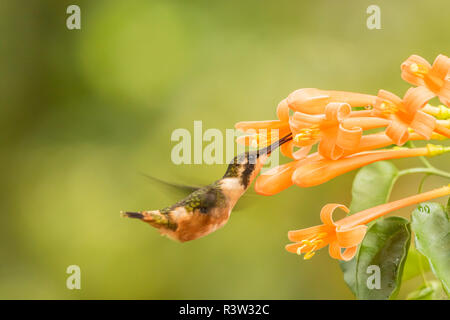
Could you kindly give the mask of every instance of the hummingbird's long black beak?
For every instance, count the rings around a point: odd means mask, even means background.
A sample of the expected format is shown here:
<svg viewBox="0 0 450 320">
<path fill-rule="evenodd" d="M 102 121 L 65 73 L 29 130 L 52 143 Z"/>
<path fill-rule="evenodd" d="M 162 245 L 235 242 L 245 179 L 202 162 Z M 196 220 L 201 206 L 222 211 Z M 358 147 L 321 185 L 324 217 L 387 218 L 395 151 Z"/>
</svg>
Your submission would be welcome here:
<svg viewBox="0 0 450 320">
<path fill-rule="evenodd" d="M 121 215 L 124 217 L 134 218 L 139 219 L 143 219 L 144 217 L 145 216 L 141 213 L 137 212 L 125 212 L 121 211 Z"/>
<path fill-rule="evenodd" d="M 289 133 L 289 134 L 283 137 L 279 140 L 264 148 L 257 151 L 258 153 L 258 155 L 268 154 L 269 155 L 272 151 L 276 149 L 285 143 L 291 141 L 293 138 L 292 133 Z"/>
</svg>

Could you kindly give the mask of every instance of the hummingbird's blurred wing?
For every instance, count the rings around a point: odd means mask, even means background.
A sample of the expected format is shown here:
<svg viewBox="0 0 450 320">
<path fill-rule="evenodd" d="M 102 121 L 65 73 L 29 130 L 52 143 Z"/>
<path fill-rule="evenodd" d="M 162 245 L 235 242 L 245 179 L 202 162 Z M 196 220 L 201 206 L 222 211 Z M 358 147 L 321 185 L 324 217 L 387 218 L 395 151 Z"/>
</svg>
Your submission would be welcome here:
<svg viewBox="0 0 450 320">
<path fill-rule="evenodd" d="M 140 173 L 144 176 L 149 179 L 156 184 L 167 189 L 169 191 L 167 192 L 176 193 L 183 196 L 184 197 L 201 188 L 203 186 L 192 186 L 174 183 L 165 181 L 161 179 L 142 173 Z"/>
</svg>

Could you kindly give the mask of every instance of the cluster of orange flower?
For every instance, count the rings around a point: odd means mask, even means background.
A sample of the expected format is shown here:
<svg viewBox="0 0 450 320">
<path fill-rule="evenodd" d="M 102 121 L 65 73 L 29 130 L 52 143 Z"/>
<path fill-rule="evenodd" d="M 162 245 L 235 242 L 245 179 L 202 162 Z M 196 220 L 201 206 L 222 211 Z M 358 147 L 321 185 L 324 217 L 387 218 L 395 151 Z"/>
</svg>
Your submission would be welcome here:
<svg viewBox="0 0 450 320">
<path fill-rule="evenodd" d="M 278 120 L 238 122 L 235 127 L 240 130 L 253 134 L 240 137 L 237 142 L 255 146 L 266 145 L 279 138 L 292 133 L 293 140 L 281 146 L 281 153 L 294 160 L 265 172 L 256 179 L 255 190 L 264 195 L 273 195 L 295 184 L 302 187 L 306 187 L 318 185 L 344 173 L 377 161 L 399 158 L 421 156 L 431 156 L 449 151 L 446 147 L 429 144 L 422 148 L 395 148 L 381 149 L 391 145 L 401 146 L 411 140 L 445 139 L 450 137 L 450 73 L 450 60 L 447 56 L 439 55 L 431 66 L 425 59 L 412 54 L 401 66 L 401 77 L 415 87 L 409 89 L 402 99 L 394 94 L 381 89 L 376 96 L 350 92 L 332 91 L 309 88 L 296 90 L 280 103 L 277 108 Z M 377 218 L 382 209 L 383 214 L 391 211 L 386 208 L 392 208 L 392 203 L 386 207 L 369 209 L 377 211 L 364 212 L 350 216 L 338 222 L 333 222 L 331 216 L 334 208 L 344 206 L 331 204 L 324 207 L 321 214 L 323 225 L 289 233 L 289 239 L 297 242 L 287 246 L 287 250 L 299 253 L 306 253 L 305 258 L 311 257 L 317 249 L 329 244 L 330 254 L 333 258 L 347 260 L 351 259 L 355 253 L 357 246 L 364 236 L 367 222 Z M 449 186 L 399 201 L 403 206 L 449 193 Z M 437 107 L 431 106 L 427 102 L 437 96 L 443 104 Z M 384 128 L 381 132 L 364 134 L 365 130 Z M 312 147 L 317 144 L 317 152 L 310 153 Z M 343 254 L 341 248 L 346 248 Z"/>
</svg>

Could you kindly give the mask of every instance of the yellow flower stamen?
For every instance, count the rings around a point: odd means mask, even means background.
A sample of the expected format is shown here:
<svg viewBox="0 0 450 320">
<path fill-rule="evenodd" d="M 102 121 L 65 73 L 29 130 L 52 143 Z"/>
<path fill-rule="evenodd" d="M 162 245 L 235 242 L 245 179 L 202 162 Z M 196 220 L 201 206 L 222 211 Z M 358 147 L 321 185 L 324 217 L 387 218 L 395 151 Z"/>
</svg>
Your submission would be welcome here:
<svg viewBox="0 0 450 320">
<path fill-rule="evenodd" d="M 394 104 L 386 100 L 381 103 L 380 108 L 381 111 L 386 114 L 394 114 L 399 111 L 399 108 Z"/>
<path fill-rule="evenodd" d="M 302 246 L 297 248 L 297 255 L 301 255 L 303 253 L 301 252 L 302 250 L 303 249 L 308 245 L 302 245 Z"/>
<path fill-rule="evenodd" d="M 314 256 L 315 254 L 315 250 L 314 252 L 315 247 L 306 253 L 305 254 L 303 258 L 304 260 L 308 260 Z"/>
<path fill-rule="evenodd" d="M 317 140 L 318 139 L 320 134 L 320 130 L 318 125 L 314 125 L 308 128 L 304 128 L 299 130 L 299 134 L 298 132 L 293 139 L 295 143 L 299 143 L 303 141 Z"/>
<path fill-rule="evenodd" d="M 249 137 L 251 137 L 251 147 L 256 148 L 262 147 L 266 147 L 270 142 L 268 140 L 268 136 L 264 134 L 255 134 Z"/>
<path fill-rule="evenodd" d="M 302 245 L 298 248 L 297 249 L 297 254 L 300 255 L 302 254 L 302 250 L 307 247 L 311 247 L 310 249 L 305 252 L 304 259 L 307 260 L 311 258 L 315 253 L 315 251 L 319 245 L 323 243 L 324 242 L 323 238 L 327 236 L 327 232 L 323 232 L 316 235 L 312 235 L 303 240 L 299 241 Z"/>
<path fill-rule="evenodd" d="M 425 74 L 429 73 L 428 72 L 428 69 L 424 66 L 419 64 L 413 63 L 410 66 L 410 71 L 417 76 L 423 78 Z"/>
</svg>

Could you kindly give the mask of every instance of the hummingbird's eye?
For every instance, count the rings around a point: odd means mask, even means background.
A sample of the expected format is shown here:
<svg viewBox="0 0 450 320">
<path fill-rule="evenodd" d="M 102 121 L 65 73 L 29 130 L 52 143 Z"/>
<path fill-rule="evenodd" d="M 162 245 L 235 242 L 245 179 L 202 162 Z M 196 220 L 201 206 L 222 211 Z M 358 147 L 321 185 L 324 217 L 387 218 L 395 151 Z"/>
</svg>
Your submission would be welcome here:
<svg viewBox="0 0 450 320">
<path fill-rule="evenodd" d="M 205 207 L 200 207 L 199 209 L 201 213 L 207 213 L 208 209 Z"/>
</svg>

